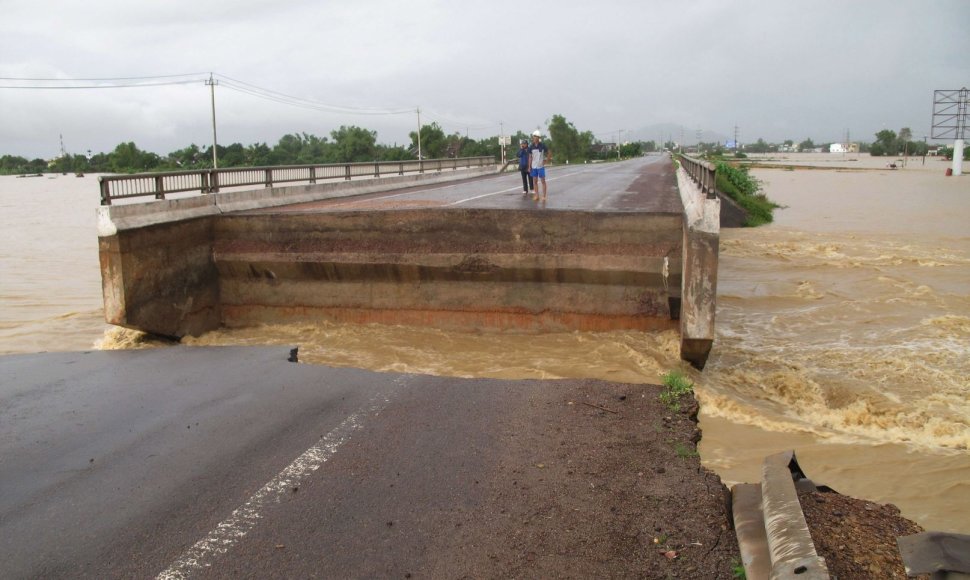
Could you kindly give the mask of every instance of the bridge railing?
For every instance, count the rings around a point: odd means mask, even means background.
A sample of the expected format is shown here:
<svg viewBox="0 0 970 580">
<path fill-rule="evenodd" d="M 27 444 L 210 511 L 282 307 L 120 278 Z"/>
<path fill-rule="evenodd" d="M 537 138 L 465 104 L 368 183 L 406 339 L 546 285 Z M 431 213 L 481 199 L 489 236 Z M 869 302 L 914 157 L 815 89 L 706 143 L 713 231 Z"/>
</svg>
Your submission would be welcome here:
<svg viewBox="0 0 970 580">
<path fill-rule="evenodd" d="M 706 161 L 681 154 L 679 158 L 684 169 L 689 176 L 700 188 L 707 198 L 716 198 L 716 167 L 712 164 Z"/>
<path fill-rule="evenodd" d="M 477 157 L 329 164 L 256 167 L 243 167 L 106 176 L 99 177 L 101 205 L 111 205 L 113 200 L 142 197 L 152 197 L 160 200 L 171 194 L 191 192 L 206 194 L 218 192 L 220 188 L 261 186 L 268 188 L 282 184 L 303 182 L 312 184 L 318 181 L 360 178 L 377 178 L 385 176 L 415 173 L 437 172 L 495 165 L 495 159 L 491 156 Z"/>
</svg>

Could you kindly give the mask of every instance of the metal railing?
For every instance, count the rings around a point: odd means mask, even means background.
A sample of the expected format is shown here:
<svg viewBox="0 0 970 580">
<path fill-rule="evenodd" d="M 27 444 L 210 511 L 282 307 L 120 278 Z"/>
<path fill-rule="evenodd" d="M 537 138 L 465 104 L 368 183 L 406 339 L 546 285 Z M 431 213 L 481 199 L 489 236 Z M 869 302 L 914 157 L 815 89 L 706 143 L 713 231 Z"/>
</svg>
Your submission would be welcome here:
<svg viewBox="0 0 970 580">
<path fill-rule="evenodd" d="M 682 166 L 689 176 L 700 188 L 707 198 L 716 198 L 716 166 L 709 162 L 694 158 L 681 154 L 679 156 Z"/>
<path fill-rule="evenodd" d="M 218 192 L 220 188 L 256 186 L 269 188 L 281 184 L 303 182 L 313 184 L 318 181 L 360 178 L 378 178 L 384 176 L 431 172 L 437 172 L 495 165 L 495 158 L 491 156 L 476 157 L 336 164 L 258 167 L 245 167 L 105 176 L 99 178 L 101 205 L 110 205 L 112 200 L 141 197 L 151 197 L 161 200 L 170 194 L 190 192 L 205 194 Z"/>
</svg>

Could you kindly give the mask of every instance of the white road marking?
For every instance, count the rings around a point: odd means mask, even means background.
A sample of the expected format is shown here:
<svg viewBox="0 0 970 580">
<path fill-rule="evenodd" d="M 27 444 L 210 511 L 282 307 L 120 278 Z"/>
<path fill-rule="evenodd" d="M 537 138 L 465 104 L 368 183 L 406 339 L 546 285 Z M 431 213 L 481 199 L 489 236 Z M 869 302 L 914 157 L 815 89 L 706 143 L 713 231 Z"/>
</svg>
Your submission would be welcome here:
<svg viewBox="0 0 970 580">
<path fill-rule="evenodd" d="M 519 186 L 509 188 L 502 190 L 472 197 L 460 200 L 448 204 L 446 205 L 452 206 L 483 198 L 519 190 Z"/>
<path fill-rule="evenodd" d="M 514 187 L 476 196 L 460 200 L 447 204 L 449 206 L 453 206 L 483 198 L 519 190 L 519 186 Z M 575 172 L 548 178 L 547 177 L 547 182 L 568 177 L 582 173 L 582 171 L 575 171 Z"/>
<path fill-rule="evenodd" d="M 335 454 L 339 448 L 351 438 L 351 434 L 361 428 L 365 417 L 379 413 L 390 400 L 384 395 L 378 401 L 370 403 L 369 407 L 349 416 L 315 445 L 307 450 L 253 495 L 227 518 L 221 522 L 204 538 L 187 550 L 171 565 L 157 576 L 157 580 L 174 580 L 187 578 L 194 573 L 211 566 L 212 559 L 225 553 L 256 526 L 258 520 L 262 518 L 262 510 L 268 505 L 279 502 L 281 498 L 291 493 L 305 477 L 314 472 Z"/>
<path fill-rule="evenodd" d="M 358 200 L 349 201 L 345 203 L 345 205 L 366 204 L 381 200 L 390 199 L 403 196 L 414 195 L 429 191 L 433 191 L 441 189 L 445 189 L 451 187 L 455 187 L 455 184 L 447 184 L 439 187 L 435 187 L 427 188 L 416 191 L 412 191 L 401 193 L 381 196 Z"/>
</svg>

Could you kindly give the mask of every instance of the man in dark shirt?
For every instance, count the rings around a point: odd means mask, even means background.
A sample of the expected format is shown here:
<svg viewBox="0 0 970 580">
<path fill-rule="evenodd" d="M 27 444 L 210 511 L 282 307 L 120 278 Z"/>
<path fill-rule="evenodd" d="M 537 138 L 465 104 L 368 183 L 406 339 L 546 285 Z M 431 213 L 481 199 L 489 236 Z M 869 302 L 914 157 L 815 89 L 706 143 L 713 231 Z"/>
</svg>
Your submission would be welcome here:
<svg viewBox="0 0 970 580">
<path fill-rule="evenodd" d="M 534 182 L 531 174 L 529 170 L 529 153 L 526 140 L 520 140 L 520 148 L 518 152 L 518 157 L 519 169 L 522 177 L 523 185 L 523 195 L 527 195 L 530 191 L 534 191 Z"/>
</svg>

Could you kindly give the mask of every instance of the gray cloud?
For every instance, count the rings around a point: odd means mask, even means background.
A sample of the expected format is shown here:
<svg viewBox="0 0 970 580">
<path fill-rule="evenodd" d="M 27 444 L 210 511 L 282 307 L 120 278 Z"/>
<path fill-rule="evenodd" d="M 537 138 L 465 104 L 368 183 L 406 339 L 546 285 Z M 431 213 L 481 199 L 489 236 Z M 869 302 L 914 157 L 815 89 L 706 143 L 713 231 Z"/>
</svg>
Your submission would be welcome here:
<svg viewBox="0 0 970 580">
<path fill-rule="evenodd" d="M 82 3 L 36 0 L 32 3 L 3 1 L 0 28 L 0 76 L 10 78 L 96 78 L 201 73 L 194 84 L 162 87 L 89 90 L 0 90 L 0 154 L 50 157 L 57 153 L 59 133 L 71 152 L 108 151 L 124 140 L 162 154 L 192 143 L 211 142 L 209 91 L 201 80 L 210 71 L 290 95 L 343 107 L 393 110 L 422 108 L 422 120 L 476 138 L 542 126 L 554 114 L 562 114 L 577 127 L 610 141 L 621 128 L 625 135 L 655 140 L 653 127 L 663 124 L 683 127 L 686 142 L 694 142 L 696 133 L 732 135 L 736 124 L 742 139 L 839 141 L 847 129 L 855 139 L 872 140 L 875 131 L 909 126 L 917 137 L 929 131 L 933 89 L 970 86 L 969 3 L 962 0 L 896 3 L 868 0 L 798 2 L 696 0 L 691 2 L 538 0 L 511 4 L 387 0 L 279 2 L 264 0 L 140 2 L 97 0 Z M 416 114 L 370 115 L 301 109 L 218 87 L 216 93 L 220 143 L 274 142 L 287 133 L 304 131 L 323 136 L 341 125 L 357 125 L 378 131 L 379 142 L 405 144 L 417 123 Z"/>
</svg>

